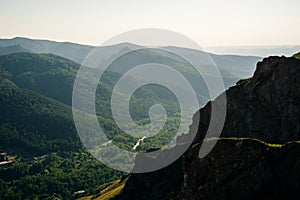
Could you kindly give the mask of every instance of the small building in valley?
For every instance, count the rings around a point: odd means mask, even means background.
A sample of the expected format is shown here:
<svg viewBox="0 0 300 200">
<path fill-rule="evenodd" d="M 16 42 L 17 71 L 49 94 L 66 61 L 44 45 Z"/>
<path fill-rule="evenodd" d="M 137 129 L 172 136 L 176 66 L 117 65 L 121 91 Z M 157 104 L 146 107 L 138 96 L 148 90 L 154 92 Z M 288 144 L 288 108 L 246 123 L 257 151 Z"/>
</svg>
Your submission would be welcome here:
<svg viewBox="0 0 300 200">
<path fill-rule="evenodd" d="M 0 153 L 0 162 L 7 161 L 7 153 L 3 152 L 5 153 Z"/>
</svg>

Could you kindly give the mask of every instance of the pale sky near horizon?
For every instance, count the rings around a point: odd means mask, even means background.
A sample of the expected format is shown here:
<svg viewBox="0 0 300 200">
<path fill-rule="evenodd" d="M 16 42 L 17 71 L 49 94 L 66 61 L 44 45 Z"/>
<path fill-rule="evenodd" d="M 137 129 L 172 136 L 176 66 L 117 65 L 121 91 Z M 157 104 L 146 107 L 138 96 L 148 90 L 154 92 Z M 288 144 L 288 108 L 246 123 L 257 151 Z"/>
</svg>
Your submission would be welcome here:
<svg viewBox="0 0 300 200">
<path fill-rule="evenodd" d="M 117 34 L 135 29 L 144 28 L 162 28 L 172 30 L 184 34 L 198 43 L 203 46 L 233 46 L 256 45 L 300 45 L 300 0 L 209 0 L 205 1 L 197 0 L 95 0 L 19 0 L 0 0 L 0 38 L 10 38 L 18 36 L 40 39 L 47 39 L 59 41 L 67 41 L 85 44 L 97 45 Z"/>
</svg>

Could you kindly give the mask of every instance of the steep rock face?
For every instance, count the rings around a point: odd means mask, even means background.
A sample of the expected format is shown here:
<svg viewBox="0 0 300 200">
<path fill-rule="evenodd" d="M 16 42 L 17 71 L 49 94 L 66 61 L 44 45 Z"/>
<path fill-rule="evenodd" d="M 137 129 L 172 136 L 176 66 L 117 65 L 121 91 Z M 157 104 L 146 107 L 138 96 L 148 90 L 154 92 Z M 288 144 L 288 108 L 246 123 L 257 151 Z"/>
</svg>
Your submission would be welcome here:
<svg viewBox="0 0 300 200">
<path fill-rule="evenodd" d="M 292 144 L 282 148 L 269 148 L 262 144 L 252 141 L 247 141 L 240 145 L 234 141 L 220 141 L 208 156 L 203 159 L 199 159 L 195 158 L 199 148 L 192 149 L 185 155 L 183 159 L 184 183 L 180 192 L 176 199 L 242 199 L 285 199 L 299 194 L 300 184 L 300 144 Z"/>
<path fill-rule="evenodd" d="M 257 68 L 252 78 L 240 81 L 233 87 L 226 91 L 227 99 L 227 112 L 225 124 L 222 134 L 223 137 L 229 136 L 244 137 L 249 137 L 261 139 L 267 142 L 280 143 L 300 138 L 300 127 L 299 123 L 300 115 L 300 108 L 299 104 L 300 100 L 300 64 L 299 60 L 293 58 L 277 57 L 270 57 L 257 64 Z M 200 116 L 201 118 L 199 126 L 198 136 L 196 140 L 202 139 L 209 123 L 210 115 L 210 102 L 204 108 L 200 110 Z M 215 104 L 219 104 L 218 99 L 216 99 Z"/>
<path fill-rule="evenodd" d="M 155 194 L 154 186 L 165 187 L 174 184 L 173 180 L 161 175 L 176 171 L 183 176 L 181 181 L 175 183 L 180 185 L 180 189 L 171 196 L 176 199 L 238 199 L 265 198 L 285 198 L 300 194 L 300 144 L 293 142 L 282 145 L 270 145 L 252 140 L 239 141 L 235 140 L 220 140 L 210 153 L 203 159 L 198 158 L 198 154 L 209 124 L 211 101 L 200 111 L 200 122 L 197 135 L 191 147 L 177 162 L 181 164 L 181 168 L 171 166 L 153 173 L 143 174 L 133 174 L 126 185 L 123 192 L 117 199 L 152 199 Z M 226 91 L 227 99 L 227 115 L 221 137 L 254 138 L 270 143 L 281 144 L 292 141 L 300 140 L 300 61 L 294 58 L 276 57 L 271 57 L 259 62 L 253 78 L 239 81 L 235 86 Z M 139 189 L 139 198 L 133 195 L 138 186 L 147 182 L 152 184 L 149 188 Z M 164 196 L 167 200 L 169 190 L 165 190 Z M 219 105 L 218 97 L 213 103 Z"/>
<path fill-rule="evenodd" d="M 279 148 L 270 147 L 255 141 L 219 141 L 210 154 L 202 160 L 197 157 L 201 143 L 206 131 L 210 117 L 210 102 L 206 107 L 200 110 L 200 121 L 198 134 L 194 142 L 194 148 L 190 148 L 184 155 L 182 159 L 184 175 L 184 182 L 178 199 L 199 199 L 203 198 L 220 199 L 235 199 L 259 197 L 271 198 L 284 197 L 299 193 L 300 173 L 300 148 L 298 144 L 289 144 Z M 223 131 L 221 137 L 236 137 L 241 138 L 246 137 L 259 139 L 269 143 L 282 143 L 300 139 L 300 108 L 299 104 L 300 100 L 300 61 L 293 58 L 275 57 L 271 57 L 258 64 L 253 78 L 239 81 L 237 86 L 231 88 L 226 92 L 227 98 L 227 115 Z M 218 104 L 218 98 L 214 103 Z"/>
</svg>

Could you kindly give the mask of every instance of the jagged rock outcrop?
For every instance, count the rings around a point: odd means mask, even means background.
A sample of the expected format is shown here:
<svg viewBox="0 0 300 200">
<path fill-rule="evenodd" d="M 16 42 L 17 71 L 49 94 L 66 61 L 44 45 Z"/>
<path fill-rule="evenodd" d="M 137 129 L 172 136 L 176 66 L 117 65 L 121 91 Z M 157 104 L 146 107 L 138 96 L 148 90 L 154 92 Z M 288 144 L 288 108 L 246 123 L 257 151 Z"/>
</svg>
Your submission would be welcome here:
<svg viewBox="0 0 300 200">
<path fill-rule="evenodd" d="M 242 141 L 230 140 L 220 140 L 210 153 L 203 159 L 198 158 L 199 150 L 205 136 L 210 116 L 210 102 L 200 112 L 200 120 L 198 132 L 193 144 L 185 154 L 175 164 L 156 172 L 145 174 L 132 174 L 127 183 L 122 194 L 116 199 L 154 199 L 158 193 L 162 200 L 167 198 L 192 200 L 205 199 L 245 199 L 260 198 L 269 199 L 290 198 L 300 194 L 300 144 L 291 141 L 300 140 L 300 61 L 294 58 L 276 57 L 270 57 L 257 64 L 256 72 L 252 78 L 239 81 L 237 85 L 226 91 L 227 99 L 227 116 L 221 137 L 254 138 L 270 143 L 279 144 L 288 143 L 284 145 L 269 145 L 251 140 Z M 181 189 L 169 190 L 159 190 L 158 187 L 174 186 Z M 172 176 L 183 176 L 176 182 L 172 181 Z M 140 187 L 146 184 L 150 187 Z M 218 104 L 218 97 L 214 102 Z M 136 191 L 139 195 L 135 196 Z"/>
</svg>

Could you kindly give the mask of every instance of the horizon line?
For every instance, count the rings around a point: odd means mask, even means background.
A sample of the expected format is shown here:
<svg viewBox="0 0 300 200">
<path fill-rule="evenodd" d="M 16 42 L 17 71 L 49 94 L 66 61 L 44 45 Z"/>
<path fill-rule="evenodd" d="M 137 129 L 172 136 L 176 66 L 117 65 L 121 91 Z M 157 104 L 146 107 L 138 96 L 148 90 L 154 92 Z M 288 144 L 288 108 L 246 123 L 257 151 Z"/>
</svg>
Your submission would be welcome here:
<svg viewBox="0 0 300 200">
<path fill-rule="evenodd" d="M 1 40 L 10 40 L 19 38 L 24 39 L 34 40 L 41 41 L 47 41 L 61 43 L 70 43 L 85 46 L 95 47 L 100 46 L 111 46 L 121 44 L 127 44 L 125 43 L 141 46 L 147 46 L 149 45 L 138 44 L 130 42 L 125 42 L 125 41 L 120 43 L 109 45 L 100 45 L 90 44 L 82 42 L 72 41 L 64 40 L 60 40 L 48 38 L 40 38 L 24 36 L 15 36 L 11 37 L 0 37 Z M 295 46 L 293 47 L 300 46 L 300 44 L 268 44 L 264 45 L 256 44 L 244 44 L 242 45 L 204 45 L 201 47 L 206 48 L 224 48 L 251 47 L 284 47 L 288 46 L 290 47 Z M 164 45 L 160 47 L 164 47 L 171 46 L 177 47 L 176 46 L 172 45 Z"/>
</svg>

